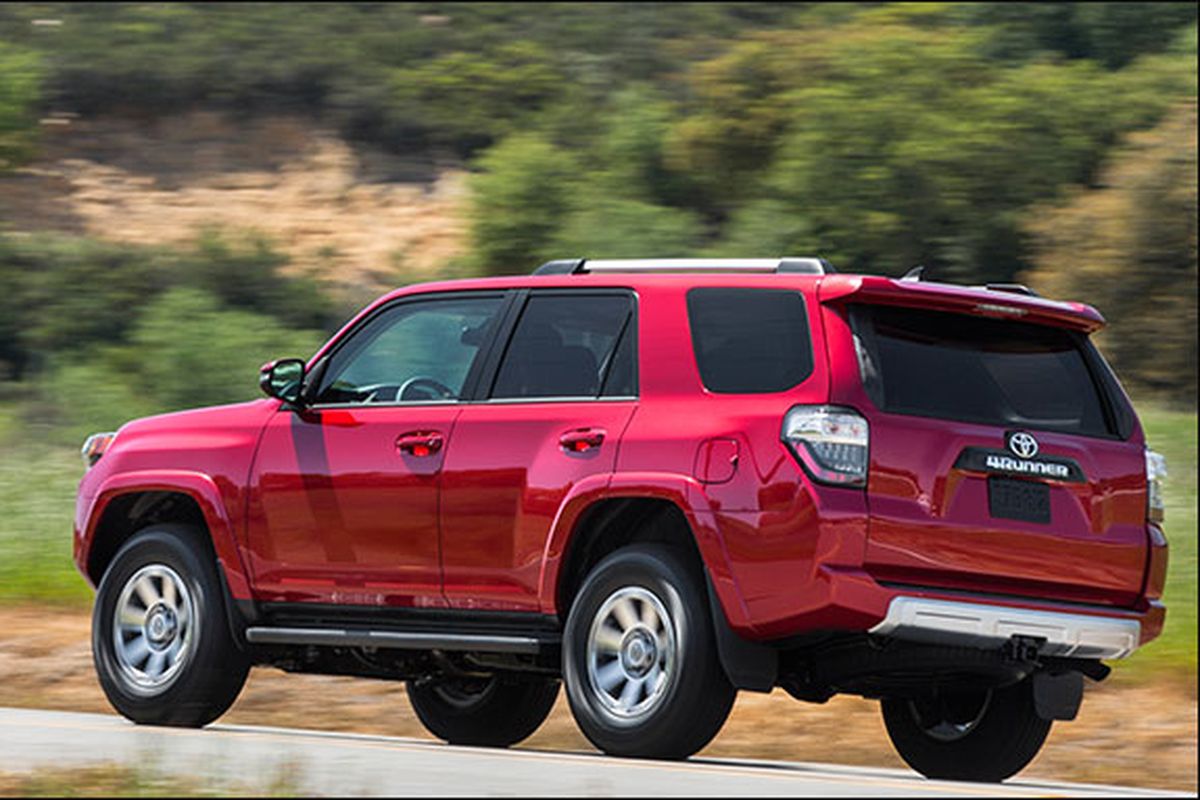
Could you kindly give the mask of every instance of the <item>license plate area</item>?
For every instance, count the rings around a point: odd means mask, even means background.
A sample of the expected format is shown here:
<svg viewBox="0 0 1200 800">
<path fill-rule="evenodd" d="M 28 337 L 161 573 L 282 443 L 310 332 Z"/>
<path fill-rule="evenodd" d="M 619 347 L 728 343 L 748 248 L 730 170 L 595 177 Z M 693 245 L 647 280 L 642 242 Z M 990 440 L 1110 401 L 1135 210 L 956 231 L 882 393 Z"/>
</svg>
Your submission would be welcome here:
<svg viewBox="0 0 1200 800">
<path fill-rule="evenodd" d="M 1051 522 L 1050 501 L 1050 488 L 1047 484 L 996 477 L 988 477 L 989 508 L 991 517 L 1047 524 Z"/>
</svg>

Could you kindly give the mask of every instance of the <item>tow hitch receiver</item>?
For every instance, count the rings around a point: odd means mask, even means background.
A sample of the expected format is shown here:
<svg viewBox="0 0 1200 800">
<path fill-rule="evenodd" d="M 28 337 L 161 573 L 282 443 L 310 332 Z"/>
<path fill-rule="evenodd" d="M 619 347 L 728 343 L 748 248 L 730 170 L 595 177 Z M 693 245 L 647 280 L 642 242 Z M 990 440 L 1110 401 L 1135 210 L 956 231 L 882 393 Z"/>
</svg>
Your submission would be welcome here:
<svg viewBox="0 0 1200 800">
<path fill-rule="evenodd" d="M 1083 676 L 1080 672 L 1072 670 L 1055 674 L 1047 671 L 1039 671 L 1032 676 L 1035 711 L 1040 718 L 1047 720 L 1074 720 L 1081 704 L 1083 693 Z"/>
</svg>

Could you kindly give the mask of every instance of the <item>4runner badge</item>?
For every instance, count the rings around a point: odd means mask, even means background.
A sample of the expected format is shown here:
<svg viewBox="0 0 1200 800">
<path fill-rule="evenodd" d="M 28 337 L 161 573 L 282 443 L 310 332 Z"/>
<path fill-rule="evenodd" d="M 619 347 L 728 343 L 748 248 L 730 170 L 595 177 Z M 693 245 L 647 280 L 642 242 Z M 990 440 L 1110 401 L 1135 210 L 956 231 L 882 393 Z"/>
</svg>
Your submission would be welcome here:
<svg viewBox="0 0 1200 800">
<path fill-rule="evenodd" d="M 1007 444 L 1010 450 L 1020 458 L 1027 459 L 1033 458 L 1037 455 L 1039 448 L 1037 441 L 1031 434 L 1019 431 L 1009 434 Z"/>
<path fill-rule="evenodd" d="M 1018 477 L 1043 478 L 1069 482 L 1085 482 L 1086 478 L 1078 463 L 1072 458 L 1045 455 L 1035 458 L 1040 449 L 1034 437 L 1024 431 L 1006 435 L 1007 448 L 1002 450 L 982 447 L 965 447 L 953 465 L 959 469 Z"/>
</svg>

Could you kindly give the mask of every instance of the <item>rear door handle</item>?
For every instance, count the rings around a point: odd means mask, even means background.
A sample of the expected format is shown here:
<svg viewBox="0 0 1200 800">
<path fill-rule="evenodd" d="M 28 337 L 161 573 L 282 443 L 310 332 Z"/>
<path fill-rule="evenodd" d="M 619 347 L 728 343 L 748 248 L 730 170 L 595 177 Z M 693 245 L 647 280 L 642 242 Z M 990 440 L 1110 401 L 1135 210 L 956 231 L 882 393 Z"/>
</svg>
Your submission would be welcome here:
<svg viewBox="0 0 1200 800">
<path fill-rule="evenodd" d="M 570 452 L 584 452 L 601 446 L 605 437 L 605 431 L 597 428 L 581 428 L 564 433 L 559 440 L 560 446 Z"/>
<path fill-rule="evenodd" d="M 441 433 L 434 431 L 418 431 L 402 434 L 396 440 L 396 446 L 401 452 L 418 457 L 426 457 L 436 453 L 442 448 L 444 440 Z"/>
</svg>

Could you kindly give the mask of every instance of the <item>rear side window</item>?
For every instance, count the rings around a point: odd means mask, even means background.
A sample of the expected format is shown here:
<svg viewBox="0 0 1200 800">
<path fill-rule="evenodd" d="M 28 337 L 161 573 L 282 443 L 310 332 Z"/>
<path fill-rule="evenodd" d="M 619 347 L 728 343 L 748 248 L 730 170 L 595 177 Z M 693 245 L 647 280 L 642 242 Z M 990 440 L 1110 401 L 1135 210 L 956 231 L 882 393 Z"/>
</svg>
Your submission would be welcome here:
<svg viewBox="0 0 1200 800">
<path fill-rule="evenodd" d="M 1075 332 L 1047 326 L 896 307 L 857 306 L 852 314 L 865 388 L 879 408 L 889 412 L 941 418 L 1011 427 L 1025 427 L 1105 437 L 1114 433 L 1092 368 L 1086 338 Z"/>
<path fill-rule="evenodd" d="M 734 288 L 699 288 L 688 291 L 687 301 L 694 351 L 703 384 L 709 391 L 719 393 L 769 393 L 787 390 L 807 379 L 813 372 L 812 346 L 803 296 L 796 291 Z"/>
<path fill-rule="evenodd" d="M 500 365 L 491 395 L 494 399 L 548 398 L 592 398 L 602 396 L 631 396 L 635 394 L 633 363 L 635 359 L 632 298 L 626 294 L 582 294 L 578 295 L 534 295 L 527 302 Z"/>
</svg>

